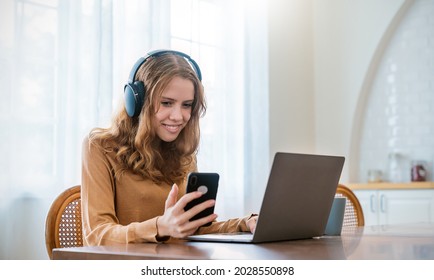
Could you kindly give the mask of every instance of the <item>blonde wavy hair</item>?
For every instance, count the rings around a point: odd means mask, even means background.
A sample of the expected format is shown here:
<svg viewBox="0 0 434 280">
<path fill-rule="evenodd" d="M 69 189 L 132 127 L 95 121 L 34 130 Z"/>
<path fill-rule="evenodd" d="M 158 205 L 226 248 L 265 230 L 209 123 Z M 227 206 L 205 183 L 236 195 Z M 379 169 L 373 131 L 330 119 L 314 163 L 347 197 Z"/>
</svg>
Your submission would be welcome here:
<svg viewBox="0 0 434 280">
<path fill-rule="evenodd" d="M 139 117 L 133 118 L 128 116 L 123 103 L 115 115 L 109 128 L 94 128 L 89 135 L 90 143 L 99 146 L 107 152 L 114 152 L 120 168 L 114 171 L 116 177 L 121 176 L 126 171 L 141 175 L 145 179 L 149 179 L 158 184 L 165 183 L 170 184 L 182 182 L 190 170 L 196 167 L 196 154 L 199 146 L 200 134 L 199 119 L 206 113 L 206 106 L 203 85 L 188 62 L 183 57 L 169 53 L 160 56 L 148 58 L 144 64 L 138 70 L 135 79 L 143 82 L 146 89 L 144 104 Z M 159 108 L 162 94 L 170 82 L 175 76 L 190 80 L 194 86 L 194 99 L 190 119 L 175 141 L 169 142 L 164 142 L 156 134 L 155 129 L 152 125 L 152 120 Z"/>
</svg>

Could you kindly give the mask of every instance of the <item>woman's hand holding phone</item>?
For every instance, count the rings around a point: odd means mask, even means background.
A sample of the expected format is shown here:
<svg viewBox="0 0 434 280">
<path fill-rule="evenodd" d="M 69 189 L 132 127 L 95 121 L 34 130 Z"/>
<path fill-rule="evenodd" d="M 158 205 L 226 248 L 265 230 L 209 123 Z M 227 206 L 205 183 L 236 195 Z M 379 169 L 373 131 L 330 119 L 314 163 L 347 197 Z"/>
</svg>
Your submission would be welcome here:
<svg viewBox="0 0 434 280">
<path fill-rule="evenodd" d="M 213 208 L 215 204 L 215 199 L 210 199 L 198 204 L 187 210 L 184 209 L 188 204 L 202 197 L 203 193 L 199 191 L 190 192 L 186 194 L 177 201 L 178 194 L 179 190 L 178 186 L 174 183 L 165 203 L 165 211 L 163 215 L 157 218 L 157 233 L 158 237 L 170 236 L 176 238 L 183 238 L 195 233 L 198 228 L 206 224 L 210 223 L 217 218 L 217 215 L 212 213 L 209 215 L 196 219 L 192 219 L 207 209 Z"/>
</svg>

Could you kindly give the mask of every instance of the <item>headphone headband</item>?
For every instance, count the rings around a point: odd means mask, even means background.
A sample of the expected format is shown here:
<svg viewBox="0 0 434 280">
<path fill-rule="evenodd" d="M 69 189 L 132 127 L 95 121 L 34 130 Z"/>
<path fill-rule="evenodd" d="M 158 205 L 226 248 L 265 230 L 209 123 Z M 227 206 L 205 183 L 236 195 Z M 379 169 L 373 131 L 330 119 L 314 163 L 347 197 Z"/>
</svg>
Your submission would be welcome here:
<svg viewBox="0 0 434 280">
<path fill-rule="evenodd" d="M 197 63 L 188 55 L 184 53 L 179 51 L 169 50 L 153 50 L 155 51 L 148 52 L 147 56 L 139 58 L 134 65 L 130 73 L 128 82 L 130 83 L 134 83 L 136 74 L 143 63 L 144 64 L 149 58 L 154 57 L 158 57 L 167 54 L 172 54 L 180 56 L 186 59 L 192 67 L 194 70 L 197 76 L 200 81 L 202 80 L 201 72 L 199 67 Z"/>
<path fill-rule="evenodd" d="M 201 72 L 199 67 L 197 63 L 188 55 L 184 53 L 178 51 L 170 50 L 156 50 L 148 53 L 146 57 L 142 57 L 137 60 L 132 69 L 129 76 L 128 83 L 125 85 L 124 90 L 125 106 L 127 113 L 130 117 L 136 117 L 139 115 L 143 105 L 144 104 L 146 88 L 142 81 L 135 81 L 135 77 L 141 65 L 145 63 L 150 57 L 158 57 L 167 54 L 171 54 L 175 55 L 180 56 L 186 59 L 195 72 L 197 76 L 200 81 L 202 80 Z"/>
</svg>

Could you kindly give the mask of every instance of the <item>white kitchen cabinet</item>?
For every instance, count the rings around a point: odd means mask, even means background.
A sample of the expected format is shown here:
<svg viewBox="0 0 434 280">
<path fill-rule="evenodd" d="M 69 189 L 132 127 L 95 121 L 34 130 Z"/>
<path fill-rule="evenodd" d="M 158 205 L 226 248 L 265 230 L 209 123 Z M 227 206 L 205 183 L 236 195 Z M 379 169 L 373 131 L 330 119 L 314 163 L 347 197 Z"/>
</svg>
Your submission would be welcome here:
<svg viewBox="0 0 434 280">
<path fill-rule="evenodd" d="M 379 190 L 374 190 L 353 190 L 362 205 L 365 221 L 365 225 L 386 225 L 407 223 L 430 222 L 434 222 L 434 189 L 419 189 Z"/>
</svg>

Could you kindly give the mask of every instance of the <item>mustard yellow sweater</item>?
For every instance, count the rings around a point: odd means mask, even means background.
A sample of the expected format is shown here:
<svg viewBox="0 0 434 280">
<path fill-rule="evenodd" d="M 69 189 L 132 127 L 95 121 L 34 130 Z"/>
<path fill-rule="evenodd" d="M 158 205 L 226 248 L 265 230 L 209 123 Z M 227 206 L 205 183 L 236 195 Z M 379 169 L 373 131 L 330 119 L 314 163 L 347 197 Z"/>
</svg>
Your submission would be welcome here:
<svg viewBox="0 0 434 280">
<path fill-rule="evenodd" d="M 141 176 L 126 171 L 120 178 L 115 178 L 114 173 L 118 164 L 113 152 L 106 152 L 89 142 L 87 137 L 83 140 L 82 159 L 82 178 L 81 197 L 84 246 L 90 246 L 123 243 L 156 242 L 157 230 L 156 224 L 157 216 L 163 215 L 165 202 L 172 185 L 157 185 L 149 180 L 144 180 Z M 232 219 L 222 222 L 215 221 L 211 226 L 199 228 L 198 234 L 217 232 L 249 231 L 246 222 L 250 216 L 238 219 Z M 179 186 L 179 194 L 180 198 L 185 192 L 185 182 Z"/>
</svg>

